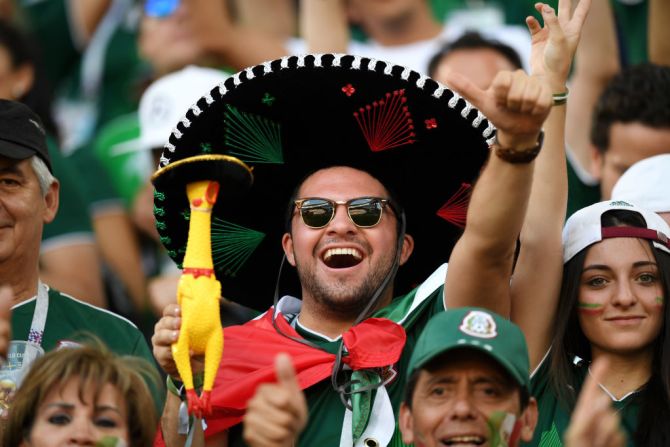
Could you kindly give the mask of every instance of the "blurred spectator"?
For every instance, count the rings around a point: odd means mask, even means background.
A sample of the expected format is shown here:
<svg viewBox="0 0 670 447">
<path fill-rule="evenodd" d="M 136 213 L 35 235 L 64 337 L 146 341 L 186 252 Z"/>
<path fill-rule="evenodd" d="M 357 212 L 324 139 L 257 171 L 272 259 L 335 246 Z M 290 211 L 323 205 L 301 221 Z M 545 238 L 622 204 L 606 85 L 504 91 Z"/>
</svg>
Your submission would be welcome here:
<svg viewBox="0 0 670 447">
<path fill-rule="evenodd" d="M 444 25 L 433 16 L 429 3 L 425 0 L 374 2 L 362 0 L 323 2 L 316 0 L 303 0 L 301 7 L 301 33 L 305 40 L 308 52 L 345 52 L 392 62 L 406 66 L 421 73 L 427 73 L 429 60 L 445 43 L 455 40 L 469 29 L 455 22 Z M 501 25 L 479 29 L 485 37 L 498 40 L 514 48 L 522 57 L 524 67 L 528 68 L 529 50 L 529 37 L 525 27 Z M 370 40 L 365 42 L 349 41 L 348 19 L 355 23 L 359 24 Z M 293 53 L 305 51 L 299 45 L 294 45 L 289 48 Z"/>
<path fill-rule="evenodd" d="M 8 22 L 0 19 L 0 75 L 3 79 L 0 83 L 0 99 L 12 99 L 20 101 L 32 108 L 43 120 L 47 134 L 47 143 L 54 171 L 60 180 L 60 203 L 59 212 L 53 222 L 46 226 L 43 234 L 40 259 L 40 275 L 43 280 L 66 293 L 83 297 L 94 305 L 106 307 L 106 300 L 103 290 L 99 257 L 87 208 L 85 188 L 76 172 L 63 157 L 58 147 L 57 139 L 58 131 L 51 115 L 51 94 L 34 49 L 26 36 Z"/>
<path fill-rule="evenodd" d="M 480 88 L 485 89 L 489 87 L 496 74 L 502 70 L 512 71 L 523 68 L 519 55 L 514 49 L 497 41 L 485 38 L 477 32 L 468 32 L 458 39 L 446 45 L 435 55 L 431 59 L 428 66 L 428 75 L 435 80 L 444 83 L 446 79 L 446 72 L 452 70 L 461 73 Z"/>
</svg>

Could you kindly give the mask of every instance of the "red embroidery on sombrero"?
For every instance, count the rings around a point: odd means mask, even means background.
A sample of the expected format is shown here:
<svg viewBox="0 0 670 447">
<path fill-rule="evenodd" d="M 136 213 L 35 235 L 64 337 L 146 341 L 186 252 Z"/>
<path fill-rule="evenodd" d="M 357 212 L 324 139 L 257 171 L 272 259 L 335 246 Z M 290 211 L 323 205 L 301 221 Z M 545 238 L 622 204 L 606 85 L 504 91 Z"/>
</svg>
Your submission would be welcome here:
<svg viewBox="0 0 670 447">
<path fill-rule="evenodd" d="M 236 424 L 242 420 L 248 400 L 253 396 L 257 386 L 263 383 L 275 382 L 274 359 L 278 352 L 285 352 L 290 355 L 297 373 L 300 386 L 304 389 L 329 377 L 334 365 L 335 355 L 292 340 L 278 333 L 272 325 L 272 309 L 262 317 L 240 326 L 233 326 L 223 329 L 226 344 L 211 396 L 213 414 L 207 421 L 208 427 L 205 435 L 210 436 Z M 370 318 L 353 327 L 343 334 L 344 344 L 348 353 L 343 358 L 343 362 L 355 370 L 388 366 L 395 364 L 399 359 L 406 341 L 406 335 L 402 326 L 384 318 Z M 278 314 L 276 322 L 281 331 L 285 334 L 300 338 L 299 334 L 286 321 L 282 315 Z"/>
<path fill-rule="evenodd" d="M 465 227 L 468 206 L 472 188 L 470 184 L 466 183 L 462 183 L 461 186 L 453 196 L 437 211 L 437 215 L 449 222 L 461 228 Z"/>
<path fill-rule="evenodd" d="M 350 97 L 354 94 L 356 90 L 352 85 L 353 84 L 347 84 L 346 86 L 342 87 L 342 92 L 343 92 L 349 97 Z"/>
<path fill-rule="evenodd" d="M 390 93 L 386 93 L 385 97 L 359 109 L 354 115 L 371 150 L 375 152 L 386 150 L 415 142 L 414 124 L 406 104 L 407 99 L 404 95 L 405 90 L 397 90 Z"/>
<path fill-rule="evenodd" d="M 427 129 L 434 129 L 438 127 L 437 122 L 435 118 L 425 119 L 425 125 Z"/>
</svg>

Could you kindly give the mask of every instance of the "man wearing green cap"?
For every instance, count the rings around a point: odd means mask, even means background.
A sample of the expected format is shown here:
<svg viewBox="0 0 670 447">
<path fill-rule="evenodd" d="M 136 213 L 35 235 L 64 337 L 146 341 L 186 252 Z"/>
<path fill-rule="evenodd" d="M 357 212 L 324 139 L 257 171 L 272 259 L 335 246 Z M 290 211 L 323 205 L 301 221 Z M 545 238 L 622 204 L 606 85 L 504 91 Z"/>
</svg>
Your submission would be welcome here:
<svg viewBox="0 0 670 447">
<path fill-rule="evenodd" d="M 516 445 L 520 440 L 531 441 L 537 419 L 537 402 L 529 395 L 529 359 L 524 335 L 516 325 L 494 313 L 478 308 L 459 308 L 438 314 L 430 320 L 420 337 L 410 360 L 405 398 L 400 410 L 399 423 L 405 443 L 419 446 L 445 443 L 449 445 Z"/>
</svg>

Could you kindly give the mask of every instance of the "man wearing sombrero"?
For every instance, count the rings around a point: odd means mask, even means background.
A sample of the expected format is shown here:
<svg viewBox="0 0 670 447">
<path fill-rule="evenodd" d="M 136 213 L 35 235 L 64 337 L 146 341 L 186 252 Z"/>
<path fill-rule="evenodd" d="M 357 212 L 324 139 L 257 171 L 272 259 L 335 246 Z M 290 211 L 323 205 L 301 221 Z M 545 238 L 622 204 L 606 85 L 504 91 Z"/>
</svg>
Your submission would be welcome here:
<svg viewBox="0 0 670 447">
<path fill-rule="evenodd" d="M 529 193 L 534 159 L 541 146 L 541 127 L 552 103 L 551 93 L 543 83 L 520 72 L 499 74 L 490 89 L 483 92 L 455 74 L 449 82 L 469 100 L 403 67 L 349 55 L 310 55 L 273 61 L 242 71 L 208 93 L 189 110 L 171 136 L 154 179 L 157 228 L 170 255 L 181 264 L 188 230 L 188 203 L 175 168 L 191 157 L 213 154 L 237 157 L 253 167 L 253 185 L 243 194 L 225 164 L 193 164 L 185 177 L 192 178 L 206 171 L 221 183 L 221 193 L 213 210 L 212 251 L 224 298 L 265 309 L 274 293 L 276 305 L 252 322 L 224 330 L 225 348 L 211 399 L 213 414 L 206 418 L 205 438 L 210 445 L 243 445 L 240 424 L 248 401 L 260 384 L 275 381 L 274 358 L 279 351 L 288 353 L 296 369 L 299 386 L 306 392 L 310 422 L 296 444 L 301 446 L 388 445 L 399 440 L 396 421 L 409 358 L 417 338 L 429 317 L 449 307 L 466 305 L 487 307 L 506 316 L 513 254 Z M 170 305 L 157 325 L 153 340 L 155 357 L 169 375 L 169 395 L 161 426 L 167 446 L 179 441 L 189 419 L 179 416 L 179 380 L 169 347 L 177 338 L 180 322 L 178 306 Z M 466 231 L 454 247 L 465 221 L 470 185 L 479 176 L 470 201 Z M 298 272 L 281 274 L 282 256 Z M 446 264 L 433 269 L 450 258 L 449 275 Z"/>
</svg>

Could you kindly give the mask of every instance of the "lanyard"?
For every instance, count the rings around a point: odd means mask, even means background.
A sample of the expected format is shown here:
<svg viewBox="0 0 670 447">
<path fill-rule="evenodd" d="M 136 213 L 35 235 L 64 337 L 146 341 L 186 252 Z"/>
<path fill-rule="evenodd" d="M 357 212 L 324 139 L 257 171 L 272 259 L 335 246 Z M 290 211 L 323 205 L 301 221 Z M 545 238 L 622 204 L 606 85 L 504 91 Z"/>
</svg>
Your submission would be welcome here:
<svg viewBox="0 0 670 447">
<path fill-rule="evenodd" d="M 38 281 L 36 303 L 32 321 L 27 341 L 35 344 L 41 346 L 48 310 L 49 301 L 48 296 L 48 287 L 40 281 Z"/>
</svg>

